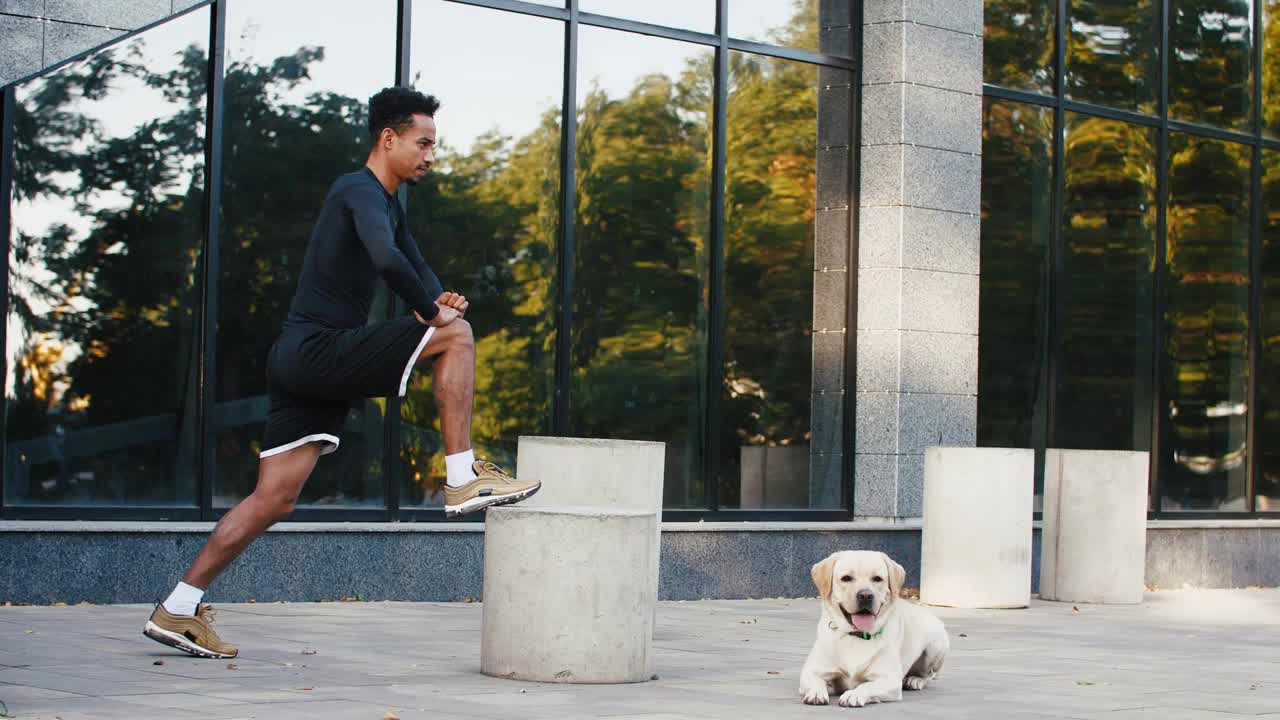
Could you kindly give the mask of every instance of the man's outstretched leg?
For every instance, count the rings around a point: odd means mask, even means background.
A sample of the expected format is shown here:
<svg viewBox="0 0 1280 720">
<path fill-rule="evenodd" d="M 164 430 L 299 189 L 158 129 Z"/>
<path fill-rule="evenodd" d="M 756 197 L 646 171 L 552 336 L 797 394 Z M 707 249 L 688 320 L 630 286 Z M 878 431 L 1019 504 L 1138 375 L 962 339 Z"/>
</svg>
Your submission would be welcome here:
<svg viewBox="0 0 1280 720">
<path fill-rule="evenodd" d="M 446 517 L 453 517 L 490 506 L 518 502 L 536 493 L 540 487 L 540 482 L 515 479 L 491 462 L 477 461 L 471 443 L 471 426 L 474 396 L 475 356 L 474 338 L 470 325 L 462 318 L 436 329 L 418 357 L 418 363 L 433 360 L 433 389 L 443 431 L 447 477 L 445 493 Z"/>
<path fill-rule="evenodd" d="M 323 446 L 312 442 L 282 453 L 260 459 L 258 483 L 253 493 L 234 507 L 221 519 L 175 590 L 153 613 L 144 630 L 145 636 L 197 656 L 217 658 L 235 657 L 237 648 L 222 641 L 211 627 L 212 607 L 200 603 L 205 590 L 220 573 L 258 537 L 272 525 L 290 514 L 302 487 L 315 465 Z"/>
</svg>

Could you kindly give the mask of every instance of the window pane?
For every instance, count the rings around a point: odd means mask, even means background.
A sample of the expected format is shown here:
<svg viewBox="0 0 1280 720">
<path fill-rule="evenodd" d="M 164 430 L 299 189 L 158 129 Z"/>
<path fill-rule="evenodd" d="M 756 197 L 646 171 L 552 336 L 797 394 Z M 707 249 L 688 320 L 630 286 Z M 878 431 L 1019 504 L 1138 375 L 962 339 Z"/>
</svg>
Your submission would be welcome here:
<svg viewBox="0 0 1280 720">
<path fill-rule="evenodd" d="M 1163 370 L 1167 429 L 1162 435 L 1162 510 L 1245 510 L 1248 366 L 1249 226 L 1250 149 L 1246 146 L 1176 133 L 1170 135 L 1169 196 L 1167 223 L 1166 361 Z"/>
<path fill-rule="evenodd" d="M 409 224 L 426 258 L 447 289 L 463 293 L 471 304 L 467 316 L 476 338 L 476 385 L 472 431 L 476 454 L 514 471 L 518 436 L 549 433 L 555 362 L 555 283 L 559 196 L 559 162 L 564 22 L 444 2 L 419 0 L 413 9 L 413 76 L 418 89 L 438 96 L 443 104 L 436 116 L 439 146 L 436 169 L 409 195 Z M 430 371 L 414 372 L 401 411 L 402 505 L 443 505 L 444 455 Z M 493 77 L 503 77 L 503 93 L 491 93 L 488 83 Z M 471 53 L 471 47 L 490 45 L 486 53 Z M 447 34 L 433 31 L 433 27 L 449 27 Z M 468 57 L 466 64 L 452 62 L 457 57 Z"/>
<path fill-rule="evenodd" d="M 1264 133 L 1272 137 L 1280 137 L 1280 0 L 1262 0 L 1264 26 L 1263 31 L 1262 108 Z"/>
<path fill-rule="evenodd" d="M 1263 191 L 1261 199 L 1263 213 L 1261 299 L 1261 335 L 1258 384 L 1260 392 L 1260 409 L 1255 434 L 1259 465 L 1255 473 L 1255 511 L 1280 511 L 1280 152 L 1264 150 L 1262 154 L 1263 166 Z"/>
<path fill-rule="evenodd" d="M 195 503 L 197 387 L 204 165 L 208 11 L 197 11 L 16 89 L 15 178 L 9 265 L 8 374 L 6 379 L 7 449 L 4 473 L 7 504 L 191 505 Z"/>
<path fill-rule="evenodd" d="M 853 0 L 730 0 L 728 8 L 729 36 L 734 38 L 811 51 L 816 51 L 842 58 L 853 58 L 853 36 L 851 30 L 853 11 Z"/>
<path fill-rule="evenodd" d="M 986 83 L 1047 94 L 1054 94 L 1054 46 L 1055 0 L 986 0 L 984 14 L 984 78 Z"/>
<path fill-rule="evenodd" d="M 220 506 L 232 505 L 254 488 L 268 402 L 265 365 L 268 353 L 285 320 L 308 241 L 328 188 L 339 175 L 362 168 L 368 153 L 367 98 L 394 81 L 395 7 L 393 3 L 370 3 L 361 13 L 350 13 L 342 0 L 281 0 L 269 3 L 234 2 L 227 6 L 225 136 L 217 332 L 214 502 Z M 336 453 L 322 457 L 303 489 L 301 504 L 382 505 L 383 399 L 354 402 Z M 378 319 L 387 315 L 384 291 L 372 314 Z"/>
<path fill-rule="evenodd" d="M 1154 112 L 1159 89 L 1158 49 L 1160 44 L 1159 25 L 1159 3 L 1152 0 L 1075 0 L 1069 4 L 1066 88 L 1067 96 L 1076 100 L 1143 112 Z"/>
<path fill-rule="evenodd" d="M 724 385 L 722 389 L 719 497 L 723 507 L 840 507 L 840 414 L 843 379 L 846 271 L 821 272 L 815 286 L 815 216 L 821 208 L 825 221 L 838 225 L 850 203 L 850 153 L 848 133 L 825 121 L 819 128 L 819 88 L 849 87 L 851 74 L 843 71 L 735 52 L 731 54 L 726 136 Z M 815 388 L 822 392 L 822 426 L 811 420 Z M 822 314 L 821 333 L 815 333 L 815 307 Z M 839 104 L 825 90 L 821 102 Z M 816 447 L 813 435 L 823 435 L 822 445 Z"/>
<path fill-rule="evenodd" d="M 579 7 L 582 12 L 606 15 L 660 25 L 675 27 L 712 34 L 716 31 L 715 24 L 716 0 L 646 0 L 640 3 L 633 0 L 580 0 Z"/>
<path fill-rule="evenodd" d="M 1155 162 L 1156 130 L 1106 119 L 1068 113 L 1066 117 L 1065 193 L 1062 231 L 1064 248 L 1061 300 L 1061 356 L 1053 447 L 1122 450 L 1149 450 L 1151 437 L 1155 225 L 1157 219 Z"/>
<path fill-rule="evenodd" d="M 711 50 L 678 42 L 591 27 L 581 27 L 579 58 L 576 243 L 573 294 L 571 434 L 666 442 L 665 503 L 669 507 L 700 505 L 704 496 L 701 481 L 705 366 L 707 249 L 709 228 L 710 139 L 713 57 Z"/>
<path fill-rule="evenodd" d="M 1251 49 L 1252 25 L 1250 9 L 1251 3 L 1241 0 L 1226 2 L 1222 0 L 1170 0 L 1169 20 L 1170 28 L 1169 86 L 1170 118 L 1227 128 L 1248 129 L 1251 123 Z"/>
<path fill-rule="evenodd" d="M 981 254 L 978 406 L 977 411 L 977 442 L 978 446 L 1036 448 L 1044 446 L 1047 419 L 1045 378 L 1047 341 L 1048 265 L 1051 213 L 1053 113 L 1051 109 L 984 97 L 981 210 Z"/>
</svg>

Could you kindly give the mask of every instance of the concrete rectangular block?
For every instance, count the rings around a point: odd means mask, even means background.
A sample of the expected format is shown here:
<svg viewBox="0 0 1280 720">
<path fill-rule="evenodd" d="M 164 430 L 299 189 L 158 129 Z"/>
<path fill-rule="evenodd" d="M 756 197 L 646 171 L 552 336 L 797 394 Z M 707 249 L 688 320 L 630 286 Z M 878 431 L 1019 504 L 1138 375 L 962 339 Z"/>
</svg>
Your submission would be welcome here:
<svg viewBox="0 0 1280 720">
<path fill-rule="evenodd" d="M 909 331 L 901 334 L 901 391 L 912 393 L 977 395 L 978 361 L 978 336 L 947 333 Z"/>
<path fill-rule="evenodd" d="M 843 429 L 845 393 L 837 391 L 814 393 L 811 397 L 811 436 L 810 451 L 814 453 L 839 454 L 843 449 Z"/>
<path fill-rule="evenodd" d="M 925 454 L 925 472 L 921 561 L 921 603 L 968 608 L 1018 608 L 1030 605 L 1032 551 L 1032 507 L 1034 476 L 1034 450 L 1028 449 L 956 447 L 930 447 Z"/>
<path fill-rule="evenodd" d="M 827 27 L 841 25 L 851 25 L 853 0 L 819 0 L 818 6 L 819 14 L 819 23 L 821 27 Z"/>
<path fill-rule="evenodd" d="M 850 206 L 852 194 L 851 159 L 852 153 L 849 147 L 834 147 L 832 148 L 821 148 L 817 151 L 816 166 L 816 207 L 821 208 L 841 208 Z"/>
<path fill-rule="evenodd" d="M 980 238 L 980 217 L 976 214 L 957 213 L 914 207 L 906 207 L 902 209 L 901 254 L 901 265 L 910 268 L 972 274 L 977 275 L 980 271 L 981 243 Z M 867 241 L 862 237 L 859 244 Z"/>
<path fill-rule="evenodd" d="M 125 34 L 122 30 L 50 21 L 45 23 L 45 47 L 43 63 L 46 67 L 67 59 L 73 56 L 104 44 Z"/>
<path fill-rule="evenodd" d="M 895 268 L 903 266 L 903 252 L 905 240 L 903 227 L 905 207 L 900 206 L 863 207 L 859 214 L 859 251 L 858 266 L 866 268 Z"/>
<path fill-rule="evenodd" d="M 820 86 L 818 96 L 818 143 L 820 147 L 849 146 L 853 143 L 851 133 L 853 110 L 851 76 L 846 70 L 840 74 L 825 74 L 822 80 L 826 81 Z M 834 80 L 835 84 L 827 84 Z"/>
<path fill-rule="evenodd" d="M 905 0 L 905 18 L 918 23 L 980 36 L 984 31 L 984 3 L 980 0 Z"/>
<path fill-rule="evenodd" d="M 858 453 L 889 454 L 897 454 L 899 450 L 900 422 L 900 393 L 892 392 L 874 392 L 870 393 L 858 392 L 856 396 L 856 435 L 855 448 Z"/>
<path fill-rule="evenodd" d="M 857 314 L 858 330 L 895 330 L 902 328 L 903 292 L 903 270 L 896 268 L 859 268 L 858 273 L 858 303 Z"/>
<path fill-rule="evenodd" d="M 818 48 L 821 53 L 847 59 L 853 59 L 853 29 L 847 24 L 841 25 L 825 26 L 819 27 Z"/>
<path fill-rule="evenodd" d="M 867 91 L 883 87 L 902 87 L 900 135 L 906 143 L 979 155 L 982 150 L 982 96 L 918 85 L 903 84 L 891 86 L 875 86 Z"/>
<path fill-rule="evenodd" d="M 865 86 L 863 90 L 861 128 L 862 132 L 861 142 L 863 146 L 903 143 L 905 96 L 907 86 L 903 83 L 895 82 Z"/>
<path fill-rule="evenodd" d="M 844 391 L 845 372 L 846 332 L 830 332 L 828 333 L 815 333 L 812 337 L 812 390 Z"/>
<path fill-rule="evenodd" d="M 922 454 L 930 447 L 942 445 L 946 446 L 971 447 L 976 444 L 976 396 L 903 393 L 900 402 L 900 435 L 898 443 L 898 452 L 904 454 Z"/>
<path fill-rule="evenodd" d="M 814 509 L 838 509 L 844 507 L 843 498 L 843 454 L 821 453 L 810 455 L 810 491 L 808 507 Z"/>
<path fill-rule="evenodd" d="M 863 209 L 872 206 L 890 206 L 903 204 L 904 146 L 895 144 L 864 147 L 861 152 L 860 202 Z"/>
<path fill-rule="evenodd" d="M 904 79 L 904 61 L 903 52 L 907 24 L 900 21 L 870 24 L 864 19 L 863 36 L 863 69 L 862 82 L 864 86 L 884 83 L 899 82 Z"/>
<path fill-rule="evenodd" d="M 859 330 L 856 337 L 857 343 L 856 390 L 864 392 L 898 392 L 901 388 L 901 342 L 902 330 Z"/>
<path fill-rule="evenodd" d="M 44 35 L 43 22 L 39 19 L 23 17 L 0 16 L 0 61 L 0 85 L 7 84 L 19 78 L 38 72 L 42 68 Z"/>
<path fill-rule="evenodd" d="M 886 455 L 868 454 L 859 452 L 855 459 L 854 496 L 854 512 L 856 517 L 891 517 L 895 515 L 898 466 L 898 456 L 891 454 Z"/>
<path fill-rule="evenodd" d="M 981 185 L 978 181 L 981 171 L 981 157 L 945 150 L 907 145 L 903 147 L 903 172 L 902 202 L 906 205 L 965 213 L 980 213 Z"/>
<path fill-rule="evenodd" d="M 43 17 L 44 13 L 44 4 L 45 0 L 0 0 L 0 13 L 38 18 Z"/>
<path fill-rule="evenodd" d="M 836 331 L 846 329 L 848 300 L 847 293 L 847 272 L 843 270 L 815 271 L 813 285 L 813 327 L 815 331 Z"/>
<path fill-rule="evenodd" d="M 892 22 L 908 19 L 906 13 L 906 0 L 863 0 L 863 20 L 864 24 Z"/>
<path fill-rule="evenodd" d="M 49 19 L 91 25 L 130 30 L 139 28 L 168 16 L 173 10 L 173 0 L 130 0 L 126 2 L 106 0 L 47 0 L 45 8 L 46 15 Z"/>
<path fill-rule="evenodd" d="M 924 472 L 924 455 L 909 454 L 911 455 L 900 455 L 898 463 L 899 469 L 896 516 L 904 518 L 914 518 L 923 516 Z"/>
<path fill-rule="evenodd" d="M 916 84 L 977 95 L 982 93 L 983 71 L 982 40 L 980 36 L 924 25 L 907 23 L 903 31 L 902 67 L 900 76 L 893 78 Z"/>
<path fill-rule="evenodd" d="M 963 334 L 978 334 L 979 277 L 974 275 L 918 270 L 903 270 L 901 277 L 901 296 L 911 300 L 901 304 L 901 328 L 909 330 L 936 331 Z M 860 270 L 860 283 L 863 273 L 874 272 L 869 270 Z M 860 319 L 862 314 L 862 305 L 858 308 Z"/>
<path fill-rule="evenodd" d="M 1069 602 L 1136 604 L 1143 600 L 1146 551 L 1146 520 L 1149 453 L 1143 452 L 1047 449 L 1044 476 L 1044 501 L 1039 590 L 1042 599 Z"/>
<path fill-rule="evenodd" d="M 815 213 L 815 270 L 847 268 L 848 262 L 851 229 L 849 208 L 818 209 Z"/>
<path fill-rule="evenodd" d="M 1261 570 L 1262 528 L 1206 528 L 1206 584 L 1211 587 L 1243 588 L 1252 585 L 1259 585 Z M 1219 580 L 1211 575 L 1212 571 L 1225 575 Z M 1273 558 L 1270 562 L 1278 562 L 1280 558 Z"/>
</svg>

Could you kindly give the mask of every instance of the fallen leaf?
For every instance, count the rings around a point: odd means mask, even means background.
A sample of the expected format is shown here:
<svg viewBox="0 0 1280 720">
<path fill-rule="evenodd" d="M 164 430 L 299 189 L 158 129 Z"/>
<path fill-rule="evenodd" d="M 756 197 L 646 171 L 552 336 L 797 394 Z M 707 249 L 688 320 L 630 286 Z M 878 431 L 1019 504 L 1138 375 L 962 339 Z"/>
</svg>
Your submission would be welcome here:
<svg viewBox="0 0 1280 720">
<path fill-rule="evenodd" d="M 60 601 L 59 601 L 57 602 L 53 602 L 51 605 L 54 607 L 66 607 L 68 603 Z"/>
<path fill-rule="evenodd" d="M 301 688 L 297 688 L 297 690 L 304 691 L 309 691 L 313 690 L 313 687 L 303 687 Z"/>
<path fill-rule="evenodd" d="M 163 660 L 157 660 L 153 662 L 153 665 L 157 666 L 161 666 L 165 664 Z"/>
<path fill-rule="evenodd" d="M 966 638 L 969 636 L 965 633 L 961 633 L 960 632 L 959 637 Z"/>
<path fill-rule="evenodd" d="M 238 668 L 238 665 L 234 663 L 228 663 L 226 667 L 226 668 L 230 670 L 234 670 Z"/>
<path fill-rule="evenodd" d="M 1096 683 L 1089 681 L 1076 681 L 1076 684 L 1082 686 L 1091 686 L 1096 684 Z"/>
<path fill-rule="evenodd" d="M 27 635 L 34 634 L 35 631 L 30 629 L 24 631 L 24 634 L 29 634 Z"/>
<path fill-rule="evenodd" d="M 1077 605 L 1072 607 L 1073 614 L 1079 613 L 1080 611 Z"/>
<path fill-rule="evenodd" d="M 770 675 L 780 675 L 780 671 L 768 671 L 767 674 Z"/>
<path fill-rule="evenodd" d="M 313 655 L 317 654 L 317 650 L 311 648 L 307 648 L 303 650 L 302 649 L 301 654 L 304 655 Z"/>
</svg>

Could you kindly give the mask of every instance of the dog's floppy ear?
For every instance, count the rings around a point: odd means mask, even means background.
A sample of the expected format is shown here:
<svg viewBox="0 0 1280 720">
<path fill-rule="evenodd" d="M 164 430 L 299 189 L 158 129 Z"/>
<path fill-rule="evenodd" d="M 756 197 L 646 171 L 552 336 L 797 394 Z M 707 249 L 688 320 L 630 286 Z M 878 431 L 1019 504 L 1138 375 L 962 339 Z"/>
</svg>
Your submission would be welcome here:
<svg viewBox="0 0 1280 720">
<path fill-rule="evenodd" d="M 832 591 L 833 572 L 836 554 L 832 553 L 828 557 L 812 566 L 811 573 L 814 582 L 821 597 L 825 600 L 829 599 Z"/>
<path fill-rule="evenodd" d="M 884 557 L 890 582 L 890 593 L 892 597 L 897 597 L 901 591 L 905 582 L 905 569 L 886 554 L 881 553 Z"/>
</svg>

